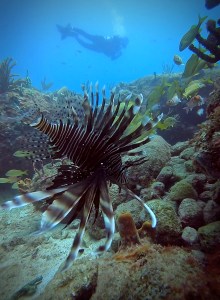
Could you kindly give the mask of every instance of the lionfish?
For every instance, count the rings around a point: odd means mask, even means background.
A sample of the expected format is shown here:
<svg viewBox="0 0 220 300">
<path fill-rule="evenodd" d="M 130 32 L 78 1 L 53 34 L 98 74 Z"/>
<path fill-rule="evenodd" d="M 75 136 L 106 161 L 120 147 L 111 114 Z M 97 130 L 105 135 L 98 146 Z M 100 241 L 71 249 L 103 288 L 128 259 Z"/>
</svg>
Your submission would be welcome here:
<svg viewBox="0 0 220 300">
<path fill-rule="evenodd" d="M 82 241 L 84 231 L 92 210 L 94 208 L 97 216 L 100 208 L 103 216 L 107 236 L 104 245 L 97 249 L 97 253 L 107 251 L 111 245 L 115 229 L 115 223 L 112 205 L 108 190 L 109 183 L 114 183 L 138 200 L 151 216 L 152 222 L 152 227 L 156 227 L 156 218 L 153 212 L 142 199 L 128 188 L 128 179 L 126 175 L 127 168 L 145 162 L 144 158 L 138 159 L 125 164 L 122 163 L 122 154 L 133 155 L 141 153 L 140 149 L 135 152 L 133 150 L 149 142 L 151 138 L 146 133 L 152 129 L 163 116 L 159 115 L 155 121 L 143 116 L 141 121 L 135 129 L 131 130 L 132 122 L 139 112 L 143 99 L 142 93 L 132 103 L 129 98 L 122 101 L 119 96 L 115 104 L 115 92 L 112 90 L 108 104 L 104 88 L 102 92 L 102 99 L 101 102 L 97 86 L 94 94 L 92 87 L 88 95 L 85 89 L 82 105 L 84 112 L 84 118 L 80 121 L 75 110 L 71 106 L 72 114 L 64 123 L 61 119 L 55 123 L 49 122 L 43 113 L 35 123 L 29 124 L 46 137 L 52 159 L 61 159 L 65 157 L 70 160 L 72 164 L 59 166 L 57 175 L 53 180 L 53 184 L 45 191 L 38 191 L 16 196 L 12 201 L 8 201 L 1 205 L 1 209 L 10 209 L 43 200 L 50 200 L 50 204 L 42 215 L 41 226 L 38 234 L 50 229 L 67 219 L 66 226 L 78 217 L 80 221 L 79 227 L 63 269 L 67 269 L 77 257 Z"/>
</svg>

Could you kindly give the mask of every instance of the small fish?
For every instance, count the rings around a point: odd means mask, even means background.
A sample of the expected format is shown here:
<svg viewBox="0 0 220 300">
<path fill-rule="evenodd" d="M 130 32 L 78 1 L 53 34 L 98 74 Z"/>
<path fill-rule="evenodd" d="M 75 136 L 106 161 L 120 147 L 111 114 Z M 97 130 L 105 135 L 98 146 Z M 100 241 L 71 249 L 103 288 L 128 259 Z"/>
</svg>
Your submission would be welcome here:
<svg viewBox="0 0 220 300">
<path fill-rule="evenodd" d="M 13 183 L 17 182 L 18 178 L 17 180 L 17 177 L 10 177 L 6 178 L 0 178 L 0 183 Z"/>
<path fill-rule="evenodd" d="M 186 98 L 188 98 L 198 94 L 198 92 L 201 88 L 205 87 L 205 84 L 203 83 L 199 80 L 193 80 L 195 81 L 191 81 L 185 89 L 183 95 Z"/>
<path fill-rule="evenodd" d="M 9 177 L 19 177 L 25 175 L 27 175 L 27 171 L 18 170 L 16 169 L 11 169 L 13 170 L 9 170 L 5 175 Z"/>
<path fill-rule="evenodd" d="M 171 99 L 167 100 L 166 104 L 169 106 L 176 106 L 179 102 L 180 104 L 181 100 L 176 93 Z"/>
<path fill-rule="evenodd" d="M 158 104 L 154 104 L 151 108 L 151 112 L 155 112 L 161 109 L 161 105 L 157 103 Z"/>
<path fill-rule="evenodd" d="M 174 55 L 173 60 L 176 65 L 184 65 L 181 57 L 177 55 Z"/>
<path fill-rule="evenodd" d="M 18 178 L 14 176 L 15 177 L 8 177 L 9 181 L 9 183 L 14 183 L 18 181 Z"/>
<path fill-rule="evenodd" d="M 195 25 L 191 26 L 190 30 L 183 36 L 180 42 L 179 47 L 179 51 L 183 51 L 185 49 L 192 43 L 196 36 L 199 32 L 200 27 L 202 23 L 206 20 L 207 16 L 206 16 L 202 18 L 199 15 L 199 21 L 197 25 Z"/>
<path fill-rule="evenodd" d="M 10 179 L 8 178 L 0 178 L 0 183 L 10 183 Z"/>
<path fill-rule="evenodd" d="M 190 110 L 191 112 L 193 108 L 200 106 L 204 104 L 204 98 L 199 95 L 195 95 L 197 96 L 194 96 L 187 102 L 187 106 L 183 108 L 186 112 L 187 114 Z"/>
<path fill-rule="evenodd" d="M 197 114 L 198 116 L 202 116 L 204 113 L 204 108 L 201 108 L 197 110 Z"/>
<path fill-rule="evenodd" d="M 21 158 L 24 157 L 28 158 L 31 157 L 32 153 L 28 151 L 19 150 L 17 151 L 13 154 L 13 156 Z"/>
<path fill-rule="evenodd" d="M 10 187 L 13 189 L 19 189 L 18 182 L 17 182 L 13 183 L 14 184 Z"/>
<path fill-rule="evenodd" d="M 207 62 L 199 58 L 196 54 L 192 54 L 188 61 L 186 63 L 184 71 L 182 75 L 182 78 L 187 78 L 191 76 L 193 76 L 197 74 L 203 69 L 207 67 Z"/>
<path fill-rule="evenodd" d="M 177 124 L 179 117 L 179 115 L 175 115 L 172 117 L 168 117 L 165 119 L 163 120 L 165 121 L 160 121 L 157 126 L 157 128 L 159 128 L 161 130 L 166 130 L 168 128 L 173 127 Z"/>
</svg>

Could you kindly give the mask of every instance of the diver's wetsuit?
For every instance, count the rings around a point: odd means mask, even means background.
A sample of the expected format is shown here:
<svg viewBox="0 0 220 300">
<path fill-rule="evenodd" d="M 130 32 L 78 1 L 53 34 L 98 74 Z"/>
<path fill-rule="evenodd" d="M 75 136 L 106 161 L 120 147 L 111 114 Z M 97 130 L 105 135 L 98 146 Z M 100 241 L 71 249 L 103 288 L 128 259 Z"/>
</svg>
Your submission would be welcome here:
<svg viewBox="0 0 220 300">
<path fill-rule="evenodd" d="M 102 53 L 109 57 L 113 60 L 118 58 L 122 53 L 121 49 L 126 47 L 128 43 L 128 39 L 123 37 L 117 36 L 105 37 L 98 35 L 93 35 L 88 33 L 81 29 L 77 28 L 72 28 L 71 35 L 71 36 L 75 38 L 79 44 L 88 49 L 94 51 Z"/>
</svg>

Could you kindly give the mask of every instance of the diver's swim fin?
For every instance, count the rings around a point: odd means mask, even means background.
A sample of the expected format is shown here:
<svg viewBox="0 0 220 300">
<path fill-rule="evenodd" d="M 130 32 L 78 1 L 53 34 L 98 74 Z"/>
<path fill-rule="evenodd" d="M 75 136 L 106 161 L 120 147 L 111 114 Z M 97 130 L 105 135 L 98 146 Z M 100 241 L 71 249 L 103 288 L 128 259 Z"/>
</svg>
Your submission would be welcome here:
<svg viewBox="0 0 220 300">
<path fill-rule="evenodd" d="M 65 27 L 62 26 L 57 24 L 57 26 L 56 24 L 58 30 L 61 34 L 61 39 L 65 39 L 66 37 L 73 36 L 74 34 L 73 30 L 70 24 L 69 24 Z"/>
</svg>

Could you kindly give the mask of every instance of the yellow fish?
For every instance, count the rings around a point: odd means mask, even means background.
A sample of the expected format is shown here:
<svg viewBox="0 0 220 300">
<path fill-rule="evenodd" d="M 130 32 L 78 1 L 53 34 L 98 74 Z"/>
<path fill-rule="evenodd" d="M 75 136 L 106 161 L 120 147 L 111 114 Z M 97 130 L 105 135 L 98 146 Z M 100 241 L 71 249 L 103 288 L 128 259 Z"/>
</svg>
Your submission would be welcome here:
<svg viewBox="0 0 220 300">
<path fill-rule="evenodd" d="M 193 96 L 197 94 L 199 90 L 200 89 L 204 87 L 205 87 L 205 83 L 204 85 L 201 81 L 197 80 L 193 80 L 195 81 L 191 81 L 190 83 L 185 89 L 183 94 L 184 98 L 188 98 Z"/>
<path fill-rule="evenodd" d="M 18 170 L 16 169 L 11 169 L 13 170 L 9 170 L 5 175 L 9 177 L 19 177 L 25 175 L 27 175 L 27 171 Z"/>
<path fill-rule="evenodd" d="M 187 78 L 191 76 L 193 76 L 197 74 L 203 69 L 206 67 L 207 67 L 207 62 L 203 61 L 205 60 L 199 59 L 199 58 L 196 54 L 192 54 L 192 55 L 187 62 L 183 73 L 182 76 L 182 78 Z"/>
<path fill-rule="evenodd" d="M 31 156 L 32 154 L 32 153 L 28 151 L 19 150 L 17 151 L 13 154 L 13 156 L 21 158 L 22 157 L 26 157 L 27 158 Z"/>
<path fill-rule="evenodd" d="M 199 21 L 197 25 L 195 25 L 191 26 L 190 30 L 183 36 L 180 42 L 179 46 L 179 50 L 182 51 L 190 45 L 196 37 L 196 36 L 199 32 L 200 27 L 203 22 L 204 22 L 207 17 L 208 16 L 206 16 L 202 18 L 199 15 Z"/>
</svg>

